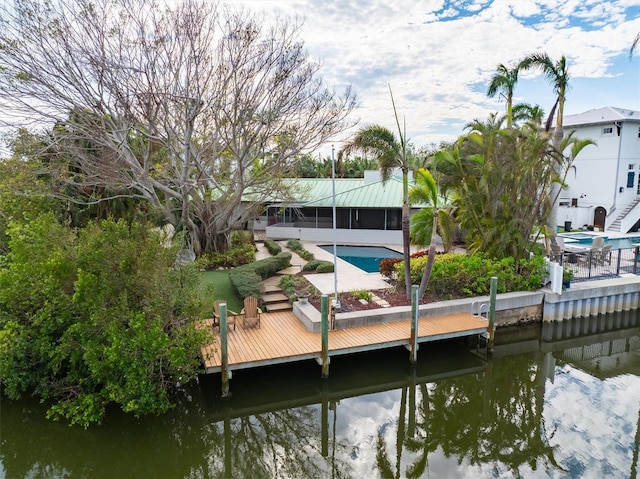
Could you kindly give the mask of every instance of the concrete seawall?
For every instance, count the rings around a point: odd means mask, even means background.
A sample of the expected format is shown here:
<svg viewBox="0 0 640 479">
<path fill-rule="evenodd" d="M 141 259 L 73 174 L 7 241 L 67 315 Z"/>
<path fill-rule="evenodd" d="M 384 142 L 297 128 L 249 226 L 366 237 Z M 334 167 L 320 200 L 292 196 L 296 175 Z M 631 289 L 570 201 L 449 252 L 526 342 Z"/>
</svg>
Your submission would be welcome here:
<svg viewBox="0 0 640 479">
<path fill-rule="evenodd" d="M 572 284 L 571 288 L 558 294 L 545 289 L 535 292 L 517 292 L 498 294 L 496 300 L 496 326 L 501 327 L 523 323 L 542 321 L 555 321 L 615 312 L 640 309 L 640 276 L 628 277 Z M 344 313 L 337 313 L 335 318 L 336 328 L 341 329 L 386 322 L 410 319 L 411 308 L 405 306 Z M 488 312 L 489 296 L 473 297 L 420 305 L 420 317 L 431 317 L 463 312 L 481 313 L 486 316 Z M 295 302 L 292 310 L 309 331 L 319 332 L 321 327 L 320 322 L 320 313 L 313 305 Z"/>
</svg>

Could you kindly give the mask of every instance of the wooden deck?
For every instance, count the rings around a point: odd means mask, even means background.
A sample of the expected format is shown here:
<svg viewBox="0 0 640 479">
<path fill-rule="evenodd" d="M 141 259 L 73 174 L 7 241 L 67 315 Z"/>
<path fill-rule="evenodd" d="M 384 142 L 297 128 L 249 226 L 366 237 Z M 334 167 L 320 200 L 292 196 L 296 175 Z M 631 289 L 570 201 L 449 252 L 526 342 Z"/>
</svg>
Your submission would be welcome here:
<svg viewBox="0 0 640 479">
<path fill-rule="evenodd" d="M 261 314 L 260 328 L 244 329 L 240 321 L 237 322 L 235 331 L 231 327 L 228 334 L 228 350 L 229 366 L 231 370 L 286 363 L 310 359 L 319 359 L 321 355 L 321 334 L 308 331 L 292 312 L 276 312 Z M 329 332 L 329 354 L 332 356 L 408 345 L 410 336 L 410 320 L 405 320 L 332 331 Z M 488 320 L 467 313 L 419 319 L 418 342 L 422 343 L 427 342 L 486 333 L 488 328 Z M 206 372 L 211 373 L 221 372 L 220 352 L 217 347 L 218 335 L 216 330 L 216 344 L 205 345 L 202 350 Z M 203 320 L 203 326 L 211 328 L 212 320 Z"/>
</svg>

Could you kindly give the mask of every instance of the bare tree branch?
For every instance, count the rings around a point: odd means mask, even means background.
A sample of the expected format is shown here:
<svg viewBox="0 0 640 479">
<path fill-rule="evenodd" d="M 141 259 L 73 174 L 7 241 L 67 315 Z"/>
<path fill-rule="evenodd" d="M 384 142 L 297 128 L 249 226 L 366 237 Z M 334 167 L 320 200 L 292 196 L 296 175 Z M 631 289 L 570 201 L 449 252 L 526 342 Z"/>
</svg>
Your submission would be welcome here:
<svg viewBox="0 0 640 479">
<path fill-rule="evenodd" d="M 354 97 L 348 88 L 341 96 L 326 87 L 319 76 L 320 64 L 311 61 L 298 38 L 299 22 L 279 19 L 271 26 L 246 12 L 229 10 L 207 2 L 184 0 L 173 8 L 150 0 L 13 0 L 0 9 L 0 95 L 3 121 L 10 125 L 48 125 L 52 130 L 51 167 L 58 181 L 72 181 L 75 186 L 107 186 L 120 193 L 126 191 L 151 203 L 171 225 L 187 227 L 197 253 L 225 247 L 228 233 L 255 213 L 240 206 L 249 193 L 256 204 L 285 189 L 280 179 L 288 174 L 297 155 L 315 149 L 349 126 L 345 119 L 354 107 Z"/>
</svg>

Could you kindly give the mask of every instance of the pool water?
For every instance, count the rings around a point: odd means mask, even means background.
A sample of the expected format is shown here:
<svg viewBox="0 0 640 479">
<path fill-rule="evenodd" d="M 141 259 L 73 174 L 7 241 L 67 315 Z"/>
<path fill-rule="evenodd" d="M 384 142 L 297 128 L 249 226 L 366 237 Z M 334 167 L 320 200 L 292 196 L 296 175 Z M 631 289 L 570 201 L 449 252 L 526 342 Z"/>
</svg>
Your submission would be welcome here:
<svg viewBox="0 0 640 479">
<path fill-rule="evenodd" d="M 374 246 L 336 245 L 336 252 L 338 257 L 359 268 L 369 273 L 379 272 L 379 264 L 383 259 L 392 258 L 402 258 L 403 254 L 385 247 Z M 319 247 L 333 255 L 334 249 L 333 245 L 322 245 Z"/>
<path fill-rule="evenodd" d="M 604 245 L 612 245 L 612 250 L 627 249 L 633 248 L 635 244 L 640 243 L 640 236 L 631 237 L 609 238 L 605 237 Z M 593 239 L 597 235 L 593 235 L 584 233 L 572 233 L 570 234 L 564 234 L 560 236 L 574 240 L 570 244 L 577 244 L 582 246 L 586 246 L 590 245 Z"/>
</svg>

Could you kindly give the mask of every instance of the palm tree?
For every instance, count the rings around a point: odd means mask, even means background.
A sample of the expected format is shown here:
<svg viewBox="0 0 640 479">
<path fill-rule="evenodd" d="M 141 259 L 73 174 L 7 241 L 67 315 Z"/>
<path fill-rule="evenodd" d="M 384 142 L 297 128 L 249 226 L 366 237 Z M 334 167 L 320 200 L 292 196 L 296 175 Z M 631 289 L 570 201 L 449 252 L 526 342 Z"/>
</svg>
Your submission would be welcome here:
<svg viewBox="0 0 640 479">
<path fill-rule="evenodd" d="M 403 187 L 402 224 L 403 250 L 405 273 L 406 298 L 410 300 L 411 290 L 410 259 L 409 189 L 408 180 L 411 164 L 411 156 L 407 147 L 406 137 L 401 131 L 392 94 L 392 103 L 399 135 L 398 139 L 389 129 L 379 125 L 373 125 L 362 127 L 343 147 L 339 152 L 338 157 L 356 152 L 373 155 L 381 171 L 383 183 L 390 178 L 394 168 L 399 168 L 402 172 Z"/>
<path fill-rule="evenodd" d="M 544 110 L 538 105 L 533 105 L 526 103 L 519 103 L 513 106 L 513 119 L 514 123 L 518 124 L 521 122 L 529 123 L 537 128 L 539 128 L 542 124 L 542 119 L 544 115 Z"/>
<path fill-rule="evenodd" d="M 414 243 L 425 245 L 429 237 L 429 251 L 426 266 L 421 281 L 418 294 L 421 299 L 424 295 L 431 275 L 436 253 L 436 241 L 437 233 L 439 229 L 446 250 L 448 250 L 452 242 L 455 223 L 449 210 L 443 207 L 443 201 L 440 196 L 436 181 L 430 171 L 425 169 L 419 169 L 416 173 L 416 185 L 410 189 L 409 194 L 410 203 L 427 204 L 431 206 L 423 208 L 411 218 L 411 237 Z"/>
<path fill-rule="evenodd" d="M 492 78 L 487 91 L 487 96 L 492 97 L 499 93 L 504 94 L 506 101 L 506 110 L 507 128 L 511 127 L 513 120 L 512 106 L 513 102 L 513 94 L 515 86 L 518 80 L 519 67 L 517 66 L 509 68 L 502 64 L 497 65 L 497 71 Z"/>
<path fill-rule="evenodd" d="M 539 68 L 552 85 L 556 96 L 556 100 L 547 120 L 546 129 L 548 132 L 551 127 L 553 117 L 557 108 L 556 122 L 552 140 L 553 147 L 557 150 L 561 143 L 564 135 L 563 126 L 564 107 L 570 79 L 566 57 L 563 55 L 559 60 L 554 62 L 546 53 L 534 53 L 521 60 L 519 67 L 520 69 L 527 70 L 533 68 Z M 548 235 L 554 242 L 556 234 L 558 210 L 558 201 L 560 190 L 560 185 L 557 181 L 551 184 L 550 198 L 557 198 L 551 206 L 551 210 L 547 222 Z"/>
</svg>

